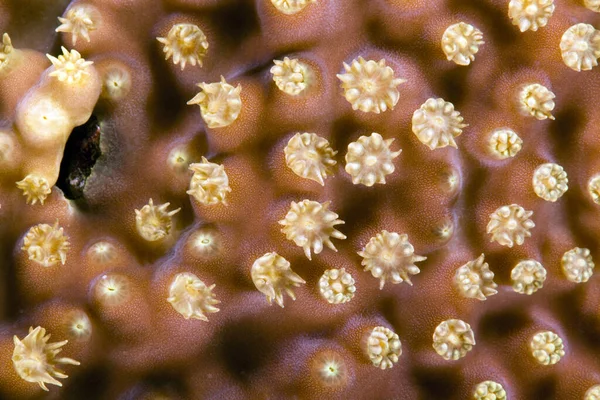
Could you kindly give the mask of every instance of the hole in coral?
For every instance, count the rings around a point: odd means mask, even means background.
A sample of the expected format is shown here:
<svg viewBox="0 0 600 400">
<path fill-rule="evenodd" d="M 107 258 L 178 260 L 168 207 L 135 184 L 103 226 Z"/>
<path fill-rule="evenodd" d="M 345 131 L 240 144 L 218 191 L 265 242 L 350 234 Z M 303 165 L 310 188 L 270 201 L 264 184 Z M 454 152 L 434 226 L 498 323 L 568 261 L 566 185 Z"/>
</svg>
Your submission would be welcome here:
<svg viewBox="0 0 600 400">
<path fill-rule="evenodd" d="M 418 369 L 414 372 L 415 382 L 419 385 L 421 394 L 423 394 L 423 399 L 443 399 L 454 398 L 458 393 L 458 388 L 460 381 L 456 370 L 433 370 L 429 369 Z"/>
<path fill-rule="evenodd" d="M 259 32 L 260 28 L 259 20 L 252 2 L 243 2 L 239 1 L 222 7 L 216 10 L 211 16 L 211 20 L 214 24 L 215 29 L 219 30 L 218 35 L 220 40 L 228 47 L 239 48 L 244 44 L 246 39 L 250 37 L 255 33 Z"/>
<path fill-rule="evenodd" d="M 483 340 L 492 341 L 498 339 L 505 339 L 516 334 L 530 324 L 530 319 L 521 309 L 512 309 L 496 312 L 492 312 L 484 316 L 481 320 L 478 330 L 480 336 Z"/>
<path fill-rule="evenodd" d="M 63 158 L 61 163 L 59 177 L 56 185 L 64 192 L 66 198 L 73 200 L 81 199 L 84 195 L 85 184 L 97 160 L 101 156 L 100 143 L 101 130 L 98 120 L 94 115 L 84 124 L 75 128 L 70 135 L 65 147 Z"/>
</svg>

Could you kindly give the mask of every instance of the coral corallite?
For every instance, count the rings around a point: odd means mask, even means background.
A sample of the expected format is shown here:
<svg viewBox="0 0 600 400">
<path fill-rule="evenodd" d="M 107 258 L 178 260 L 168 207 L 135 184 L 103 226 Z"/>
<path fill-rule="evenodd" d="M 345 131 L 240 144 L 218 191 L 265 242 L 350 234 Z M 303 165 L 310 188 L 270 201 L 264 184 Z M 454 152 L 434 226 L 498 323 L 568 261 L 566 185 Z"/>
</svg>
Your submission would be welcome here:
<svg viewBox="0 0 600 400">
<path fill-rule="evenodd" d="M 450 319 L 440 323 L 435 329 L 433 336 L 433 346 L 435 350 L 440 356 L 446 360 L 457 360 L 466 356 L 476 343 L 475 342 L 474 333 L 469 324 L 459 319 Z"/>
<path fill-rule="evenodd" d="M 523 245 L 525 238 L 531 236 L 530 229 L 536 226 L 530 218 L 534 212 L 528 211 L 516 204 L 503 206 L 498 208 L 495 212 L 490 215 L 490 220 L 487 226 L 487 233 L 491 234 L 491 240 L 495 241 L 504 246 L 513 247 L 514 244 Z"/>
<path fill-rule="evenodd" d="M 345 157 L 346 161 L 345 171 L 352 176 L 352 182 L 355 184 L 362 184 L 366 186 L 372 186 L 376 183 L 381 184 L 386 184 L 385 176 L 394 172 L 395 168 L 393 163 L 393 159 L 399 156 L 402 150 L 392 152 L 390 147 L 395 139 L 390 139 L 384 140 L 380 134 L 373 133 L 369 136 L 362 136 L 356 141 L 349 144 L 347 153 Z"/>
<path fill-rule="evenodd" d="M 289 261 L 274 252 L 265 254 L 254 261 L 251 270 L 251 274 L 252 280 L 258 290 L 266 296 L 270 305 L 273 300 L 280 306 L 284 307 L 283 295 L 286 294 L 295 300 L 293 288 L 306 283 L 301 277 L 292 271 Z"/>
<path fill-rule="evenodd" d="M 29 259 L 45 267 L 50 267 L 60 263 L 64 265 L 66 261 L 69 244 L 68 238 L 63 232 L 63 228 L 58 226 L 58 220 L 53 226 L 46 224 L 39 224 L 30 228 L 23 240 L 23 245 L 22 250 L 26 252 Z"/>
<path fill-rule="evenodd" d="M 331 147 L 328 141 L 314 133 L 296 133 L 289 141 L 284 150 L 286 165 L 298 176 L 318 182 L 323 186 L 325 177 L 334 173 L 334 167 L 337 162 L 334 157 L 337 153 Z"/>
<path fill-rule="evenodd" d="M 463 118 L 458 111 L 455 110 L 453 104 L 440 98 L 431 98 L 422 104 L 420 108 L 414 112 L 412 119 L 412 131 L 422 143 L 426 145 L 432 150 L 448 146 L 457 147 L 454 138 L 460 135 L 462 131 L 467 125 L 463 123 Z"/>
<path fill-rule="evenodd" d="M 397 363 L 402 352 L 401 342 L 397 334 L 388 328 L 379 325 L 378 327 L 374 328 L 367 339 L 367 353 L 373 365 L 382 369 L 392 368 L 395 363 Z"/>
<path fill-rule="evenodd" d="M 205 321 L 209 321 L 205 313 L 214 313 L 220 310 L 214 306 L 220 302 L 215 297 L 212 291 L 216 285 L 208 286 L 194 274 L 187 272 L 178 274 L 173 279 L 169 289 L 169 296 L 167 300 L 173 307 L 178 312 L 186 319 L 199 319 Z"/>
</svg>

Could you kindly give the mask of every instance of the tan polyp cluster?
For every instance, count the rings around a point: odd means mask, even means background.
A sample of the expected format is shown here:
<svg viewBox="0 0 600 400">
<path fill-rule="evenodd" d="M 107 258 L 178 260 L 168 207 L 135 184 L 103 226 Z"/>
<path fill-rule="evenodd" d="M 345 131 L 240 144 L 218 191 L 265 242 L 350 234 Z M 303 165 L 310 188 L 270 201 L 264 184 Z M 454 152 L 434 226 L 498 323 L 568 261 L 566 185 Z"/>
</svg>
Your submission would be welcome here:
<svg viewBox="0 0 600 400">
<path fill-rule="evenodd" d="M 560 48 L 563 61 L 568 67 L 576 71 L 582 71 L 590 70 L 598 64 L 597 60 L 600 56 L 600 31 L 597 31 L 591 24 L 579 23 L 566 30 L 561 39 Z"/>
<path fill-rule="evenodd" d="M 334 174 L 334 168 L 337 162 L 333 157 L 338 153 L 332 149 L 328 141 L 314 133 L 296 133 L 288 142 L 284 150 L 286 165 L 297 175 L 303 178 L 312 180 L 324 185 L 324 179 L 328 176 Z"/>
<path fill-rule="evenodd" d="M 472 349 L 475 344 L 474 334 L 469 324 L 459 319 L 450 319 L 440 323 L 435 329 L 433 336 L 433 346 L 436 352 L 446 360 L 457 360 L 463 357 Z"/>
<path fill-rule="evenodd" d="M 487 226 L 487 233 L 491 235 L 491 241 L 495 241 L 504 246 L 511 247 L 515 244 L 522 245 L 526 237 L 531 237 L 530 229 L 536 226 L 529 218 L 533 215 L 533 211 L 527 211 L 522 207 L 516 204 L 512 204 L 499 207 L 490 216 L 490 220 Z"/>
<path fill-rule="evenodd" d="M 408 235 L 383 230 L 375 236 L 371 238 L 362 251 L 357 253 L 364 259 L 360 262 L 365 271 L 370 271 L 372 276 L 380 280 L 380 289 L 382 289 L 388 280 L 394 284 L 405 282 L 412 286 L 410 276 L 420 273 L 420 269 L 414 263 L 426 260 L 426 257 L 421 256 L 414 254 L 414 248 L 408 240 Z"/>
<path fill-rule="evenodd" d="M 316 3 L 317 0 L 271 0 L 272 4 L 282 13 L 290 15 L 298 13 L 310 4 L 312 3 Z"/>
<path fill-rule="evenodd" d="M 588 389 L 585 394 L 584 399 L 585 400 L 600 400 L 600 383 L 599 385 L 595 385 Z M 600 4 L 599 2 L 599 6 L 600 8 Z"/>
<path fill-rule="evenodd" d="M 519 93 L 519 102 L 522 112 L 526 115 L 530 115 L 539 120 L 543 120 L 548 118 L 554 120 L 555 118 L 551 113 L 555 106 L 554 98 L 556 97 L 555 94 L 546 87 L 537 83 L 524 86 Z"/>
<path fill-rule="evenodd" d="M 278 88 L 282 91 L 290 95 L 295 96 L 299 94 L 307 88 L 309 76 L 309 67 L 297 59 L 291 59 L 285 56 L 283 61 L 279 60 L 273 60 L 274 66 L 270 69 L 270 73 L 273 75 L 273 79 Z"/>
<path fill-rule="evenodd" d="M 330 304 L 339 304 L 349 302 L 354 296 L 356 289 L 354 280 L 350 273 L 346 272 L 344 268 L 339 269 L 329 269 L 324 272 L 318 282 L 319 290 L 323 298 Z"/>
<path fill-rule="evenodd" d="M 171 233 L 172 227 L 172 216 L 179 212 L 180 208 L 170 211 L 166 211 L 170 204 L 171 203 L 165 203 L 159 206 L 155 206 L 150 198 L 148 204 L 141 208 L 141 210 L 135 210 L 136 227 L 139 234 L 143 239 L 152 242 L 161 240 L 165 238 Z"/>
<path fill-rule="evenodd" d="M 385 176 L 394 172 L 395 168 L 393 163 L 393 159 L 399 156 L 402 150 L 395 151 L 391 151 L 390 147 L 395 139 L 390 139 L 384 140 L 380 134 L 373 133 L 369 136 L 360 136 L 358 140 L 349 144 L 347 153 L 345 157 L 346 163 L 345 169 L 347 173 L 351 175 L 353 184 L 362 184 L 368 187 L 372 186 L 377 183 L 382 184 L 386 183 Z"/>
<path fill-rule="evenodd" d="M 511 0 L 508 7 L 508 14 L 512 21 L 513 25 L 517 25 L 522 33 L 528 30 L 537 31 L 538 28 L 546 26 L 555 9 L 554 0 Z"/>
<path fill-rule="evenodd" d="M 565 354 L 564 347 L 562 339 L 555 333 L 551 331 L 541 331 L 534 335 L 530 342 L 531 353 L 538 363 L 545 365 L 555 365 Z"/>
<path fill-rule="evenodd" d="M 23 194 L 26 198 L 26 203 L 34 205 L 38 202 L 43 205 L 46 198 L 51 193 L 51 189 L 49 184 L 47 180 L 43 177 L 33 174 L 29 174 L 22 180 L 16 183 L 17 188 L 23 191 Z"/>
<path fill-rule="evenodd" d="M 88 42 L 90 42 L 89 32 L 96 30 L 98 28 L 99 16 L 99 12 L 97 8 L 91 5 L 85 4 L 76 4 L 68 9 L 65 13 L 63 17 L 57 17 L 61 25 L 54 31 L 59 32 L 71 33 L 73 45 L 76 44 L 78 37 L 82 37 Z"/>
<path fill-rule="evenodd" d="M 566 278 L 571 282 L 578 283 L 587 282 L 592 275 L 595 266 L 589 249 L 576 247 L 566 252 L 565 252 L 561 259 L 562 270 Z"/>
<path fill-rule="evenodd" d="M 23 240 L 23 244 L 22 248 L 27 254 L 29 259 L 45 267 L 50 267 L 60 263 L 64 265 L 66 261 L 67 253 L 69 246 L 68 237 L 63 232 L 63 228 L 58 226 L 58 220 L 53 226 L 46 224 L 39 224 L 30 228 Z"/>
<path fill-rule="evenodd" d="M 306 283 L 301 277 L 292 271 L 289 261 L 273 251 L 263 255 L 254 262 L 251 268 L 251 277 L 253 282 L 257 289 L 267 297 L 267 301 L 271 304 L 273 300 L 281 307 L 284 308 L 284 292 L 295 301 L 295 295 L 292 289 Z"/>
<path fill-rule="evenodd" d="M 180 64 L 182 71 L 188 63 L 195 67 L 197 63 L 201 68 L 203 59 L 206 55 L 209 45 L 207 38 L 201 29 L 197 25 L 186 23 L 179 23 L 172 26 L 166 37 L 158 37 L 157 40 L 164 45 L 163 50 L 165 54 L 165 61 L 172 57 L 175 65 Z"/>
<path fill-rule="evenodd" d="M 194 172 L 190 182 L 189 190 L 186 193 L 190 195 L 199 202 L 204 205 L 227 204 L 226 199 L 227 193 L 231 192 L 228 178 L 223 165 L 210 162 L 203 156 L 201 163 L 194 163 L 190 164 L 189 169 Z"/>
<path fill-rule="evenodd" d="M 459 22 L 448 27 L 443 34 L 441 41 L 442 49 L 446 56 L 448 61 L 452 61 L 459 65 L 469 65 L 475 58 L 475 54 L 479 51 L 479 47 L 484 44 L 482 32 L 470 24 L 463 22 Z"/>
<path fill-rule="evenodd" d="M 525 260 L 518 263 L 511 271 L 511 277 L 513 290 L 518 293 L 523 294 L 530 295 L 542 288 L 547 275 L 547 271 L 538 261 L 532 260 Z"/>
<path fill-rule="evenodd" d="M 202 117 L 209 128 L 219 128 L 229 126 L 238 118 L 242 108 L 242 103 L 240 95 L 241 91 L 241 85 L 234 87 L 226 82 L 225 78 L 221 76 L 221 82 L 209 83 L 199 83 L 198 86 L 203 90 L 186 103 L 189 105 L 197 104 L 200 108 Z"/>
<path fill-rule="evenodd" d="M 352 106 L 353 110 L 359 110 L 365 112 L 381 113 L 393 108 L 398 103 L 400 95 L 396 87 L 407 80 L 399 78 L 395 78 L 393 69 L 386 65 L 386 60 L 382 59 L 378 62 L 371 60 L 365 60 L 362 56 L 357 59 L 353 60 L 350 65 L 343 63 L 345 73 L 337 75 L 344 93 L 345 98 Z"/>
<path fill-rule="evenodd" d="M 28 382 L 37 383 L 43 390 L 48 391 L 46 384 L 50 384 L 62 386 L 62 383 L 57 378 L 63 379 L 69 377 L 63 372 L 57 368 L 57 364 L 81 365 L 78 361 L 65 357 L 57 358 L 58 353 L 62 352 L 62 347 L 69 341 L 65 340 L 60 342 L 48 343 L 51 334 L 46 335 L 46 330 L 39 326 L 35 328 L 29 327 L 29 334 L 21 340 L 15 334 L 14 338 L 14 349 L 12 359 L 15 370 L 22 379 Z"/>
<path fill-rule="evenodd" d="M 99 241 L 90 246 L 88 250 L 87 249 L 87 254 L 90 260 L 99 265 L 107 265 L 116 258 L 116 250 L 114 245 L 106 241 Z"/>
<path fill-rule="evenodd" d="M 430 98 L 413 113 L 412 120 L 412 131 L 422 143 L 426 145 L 432 150 L 445 147 L 449 145 L 455 148 L 458 148 L 454 138 L 460 135 L 467 124 L 463 123 L 463 118 L 458 111 L 455 110 L 453 104 L 441 98 Z"/>
<path fill-rule="evenodd" d="M 367 354 L 373 365 L 383 370 L 390 368 L 397 362 L 402 353 L 402 349 L 401 342 L 398 335 L 388 328 L 382 326 L 378 326 L 372 330 L 367 339 Z"/>
<path fill-rule="evenodd" d="M 338 219 L 338 214 L 329 210 L 330 202 L 321 203 L 305 199 L 299 203 L 291 202 L 290 208 L 284 219 L 280 220 L 279 224 L 283 226 L 281 230 L 286 236 L 287 239 L 292 241 L 298 246 L 302 247 L 307 258 L 311 260 L 311 247 L 315 254 L 319 254 L 323 249 L 323 244 L 335 251 L 337 250 L 331 241 L 331 237 L 343 240 L 347 237 L 336 229 L 334 225 L 344 224 L 344 221 Z"/>
<path fill-rule="evenodd" d="M 130 72 L 125 67 L 117 65 L 112 65 L 104 72 L 102 77 L 103 83 L 102 93 L 103 97 L 116 101 L 126 97 L 131 88 L 132 81 Z"/>
<path fill-rule="evenodd" d="M 96 282 L 94 288 L 94 293 L 95 297 L 102 305 L 109 306 L 116 306 L 124 303 L 129 299 L 131 292 L 131 283 L 129 278 L 123 275 L 112 273 L 101 276 Z"/>
<path fill-rule="evenodd" d="M 80 310 L 73 310 L 66 315 L 65 319 L 65 323 L 66 330 L 71 338 L 77 341 L 83 342 L 87 341 L 91 338 L 93 329 L 92 324 L 88 315 L 84 311 Z"/>
<path fill-rule="evenodd" d="M 487 299 L 487 297 L 497 294 L 497 285 L 493 280 L 494 274 L 489 268 L 488 264 L 484 260 L 484 254 L 481 254 L 478 258 L 465 264 L 457 269 L 454 278 L 454 283 L 459 292 L 463 297 L 470 298 L 475 298 L 482 301 Z"/>
<path fill-rule="evenodd" d="M 208 286 L 194 274 L 186 272 L 177 274 L 173 279 L 169 289 L 169 296 L 166 300 L 172 305 L 174 309 L 186 319 L 196 319 L 208 321 L 206 314 L 220 311 L 215 305 L 219 303 L 212 292 L 216 284 Z"/>
<path fill-rule="evenodd" d="M 14 51 L 14 47 L 12 46 L 12 42 L 9 35 L 5 32 L 2 36 L 2 42 L 0 45 L 0 74 L 6 68 L 12 55 Z"/>
<path fill-rule="evenodd" d="M 562 166 L 554 163 L 546 163 L 537 167 L 534 172 L 532 180 L 533 188 L 537 196 L 547 201 L 555 202 L 568 190 L 568 180 L 567 175 Z"/>
<path fill-rule="evenodd" d="M 473 399 L 478 400 L 506 400 L 507 398 L 506 392 L 501 384 L 497 382 L 488 380 L 489 381 L 483 381 L 476 385 L 473 395 Z"/>
<path fill-rule="evenodd" d="M 15 153 L 16 143 L 15 136 L 10 132 L 0 131 L 0 168 L 4 168 L 7 170 L 16 164 L 16 160 Z"/>
<path fill-rule="evenodd" d="M 600 174 L 598 174 L 591 177 L 588 182 L 587 189 L 590 196 L 595 203 L 600 205 Z"/>
<path fill-rule="evenodd" d="M 584 0 L 584 3 L 585 7 L 595 12 L 600 12 L 600 0 Z"/>
<path fill-rule="evenodd" d="M 521 150 L 523 142 L 521 138 L 512 129 L 506 128 L 500 128 L 493 131 L 489 139 L 489 149 L 492 155 L 499 159 L 505 159 L 513 157 Z"/>
</svg>

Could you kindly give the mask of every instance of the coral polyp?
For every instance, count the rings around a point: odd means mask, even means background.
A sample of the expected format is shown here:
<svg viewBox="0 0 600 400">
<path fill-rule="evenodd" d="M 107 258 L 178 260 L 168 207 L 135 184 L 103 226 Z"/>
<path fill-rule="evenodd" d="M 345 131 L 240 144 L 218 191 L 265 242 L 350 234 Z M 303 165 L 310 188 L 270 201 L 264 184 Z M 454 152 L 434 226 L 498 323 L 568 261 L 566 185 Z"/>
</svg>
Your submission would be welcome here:
<svg viewBox="0 0 600 400">
<path fill-rule="evenodd" d="M 600 400 L 600 385 L 594 385 L 586 391 L 584 398 L 584 400 Z M 600 3 L 599 5 L 599 11 L 600 9 Z"/>
<path fill-rule="evenodd" d="M 186 319 L 198 319 L 204 321 L 209 321 L 206 314 L 220 311 L 215 305 L 220 303 L 212 292 L 216 284 L 208 286 L 193 273 L 186 272 L 177 274 L 173 279 L 169 288 L 169 296 L 166 300 L 172 305 L 174 309 Z"/>
<path fill-rule="evenodd" d="M 475 54 L 477 54 L 480 46 L 484 44 L 482 32 L 472 25 L 464 22 L 459 22 L 448 27 L 443 34 L 441 41 L 441 45 L 448 61 L 452 61 L 459 65 L 467 66 L 475 59 Z"/>
<path fill-rule="evenodd" d="M 60 263 L 64 265 L 66 261 L 70 244 L 67 237 L 63 232 L 63 228 L 59 226 L 57 221 L 54 225 L 40 224 L 31 227 L 24 237 L 22 249 L 27 254 L 29 259 L 44 267 L 50 267 Z"/>
<path fill-rule="evenodd" d="M 355 184 L 362 184 L 368 187 L 372 186 L 377 183 L 382 184 L 386 183 L 385 176 L 394 172 L 395 168 L 393 162 L 394 158 L 399 156 L 402 150 L 394 151 L 390 149 L 394 139 L 384 139 L 379 133 L 373 133 L 369 136 L 362 136 L 356 141 L 349 144 L 347 153 L 345 157 L 346 163 L 345 171 L 352 176 L 352 182 Z"/>
<path fill-rule="evenodd" d="M 98 278 L 94 286 L 94 297 L 99 303 L 105 306 L 117 306 L 126 303 L 130 297 L 131 293 L 131 286 L 132 284 L 130 278 L 120 274 L 113 273 L 109 273 Z"/>
<path fill-rule="evenodd" d="M 600 0 L 584 0 L 584 5 L 589 9 L 595 12 L 600 12 Z"/>
<path fill-rule="evenodd" d="M 589 195 L 594 202 L 595 203 L 600 205 L 600 174 L 591 177 L 588 182 L 587 186 L 587 190 Z"/>
<path fill-rule="evenodd" d="M 504 246 L 511 247 L 515 244 L 521 246 L 524 242 L 526 237 L 531 237 L 530 231 L 535 225 L 530 218 L 533 214 L 533 211 L 527 211 L 522 207 L 517 204 L 512 204 L 499 207 L 490 216 L 490 220 L 487 226 L 487 233 L 491 234 L 491 241 L 495 241 Z"/>
<path fill-rule="evenodd" d="M 564 345 L 562 339 L 555 333 L 551 331 L 542 331 L 535 334 L 530 341 L 530 345 L 531 353 L 537 362 L 543 365 L 553 365 L 560 361 L 565 354 Z"/>
<path fill-rule="evenodd" d="M 542 288 L 547 275 L 547 271 L 538 261 L 532 260 L 525 260 L 518 263 L 511 271 L 511 277 L 513 284 L 513 290 L 518 293 L 530 295 Z"/>
<path fill-rule="evenodd" d="M 355 281 L 350 274 L 343 268 L 340 269 L 330 269 L 325 271 L 319 280 L 318 284 L 321 295 L 329 304 L 339 304 L 349 302 L 354 296 L 356 290 Z"/>
<path fill-rule="evenodd" d="M 240 95 L 242 89 L 241 85 L 235 87 L 227 83 L 224 77 L 221 77 L 221 81 L 213 83 L 199 83 L 198 86 L 202 89 L 196 96 L 187 102 L 188 105 L 199 105 L 202 117 L 209 128 L 220 128 L 228 126 L 234 123 L 239 116 L 242 109 L 242 103 Z"/>
<path fill-rule="evenodd" d="M 430 98 L 413 113 L 412 122 L 412 131 L 422 143 L 428 146 L 432 150 L 449 146 L 456 148 L 458 147 L 454 138 L 460 135 L 467 124 L 463 123 L 464 118 L 454 108 L 453 104 L 440 98 Z"/>
<path fill-rule="evenodd" d="M 199 202 L 208 206 L 221 203 L 226 205 L 226 196 L 231 190 L 228 177 L 223 166 L 218 164 L 210 162 L 203 156 L 200 163 L 193 163 L 188 166 L 193 173 L 187 193 Z"/>
<path fill-rule="evenodd" d="M 402 353 L 402 349 L 401 342 L 398 335 L 388 328 L 379 325 L 372 330 L 367 339 L 367 353 L 373 365 L 383 370 L 388 368 L 392 368 L 395 363 L 397 363 Z"/>
<path fill-rule="evenodd" d="M 44 177 L 32 174 L 28 174 L 25 178 L 18 182 L 16 184 L 19 189 L 23 191 L 23 194 L 26 198 L 26 203 L 34 205 L 39 202 L 42 206 L 46 198 L 52 192 L 47 180 Z"/>
<path fill-rule="evenodd" d="M 570 68 L 576 71 L 587 71 L 598 65 L 597 61 L 600 56 L 600 31 L 597 30 L 590 24 L 579 23 L 566 30 L 561 39 L 560 44 L 561 55 L 565 64 Z"/>
<path fill-rule="evenodd" d="M 284 293 L 294 300 L 296 299 L 293 289 L 307 282 L 298 275 L 292 271 L 289 261 L 274 252 L 267 253 L 255 260 L 251 268 L 251 277 L 253 282 L 257 289 L 267 297 L 267 301 L 271 304 L 273 300 L 281 307 L 284 308 Z"/>
<path fill-rule="evenodd" d="M 308 83 L 310 71 L 308 66 L 297 59 L 292 59 L 286 57 L 282 60 L 273 60 L 274 66 L 270 69 L 274 82 L 280 90 L 290 95 L 295 96 L 303 92 L 308 87 Z"/>
<path fill-rule="evenodd" d="M 433 346 L 435 350 L 440 356 L 446 360 L 457 360 L 466 356 L 476 343 L 474 337 L 474 333 L 469 324 L 459 319 L 450 319 L 442 322 L 436 327 L 433 336 Z"/>
<path fill-rule="evenodd" d="M 172 57 L 174 65 L 179 65 L 183 71 L 188 63 L 195 67 L 198 64 L 201 68 L 203 59 L 208 51 L 209 44 L 203 31 L 196 25 L 188 23 L 173 24 L 166 37 L 158 37 L 157 40 L 164 45 L 163 50 L 165 54 L 165 61 Z"/>
<path fill-rule="evenodd" d="M 497 382 L 488 380 L 480 383 L 476 386 L 474 391 L 473 398 L 476 400 L 506 400 L 507 398 L 506 392 L 501 384 Z"/>
<path fill-rule="evenodd" d="M 521 150 L 523 142 L 521 138 L 512 130 L 508 128 L 501 128 L 493 131 L 489 140 L 489 148 L 492 155 L 499 159 L 505 159 L 513 157 Z"/>
<path fill-rule="evenodd" d="M 454 283 L 459 292 L 463 297 L 470 298 L 475 298 L 479 300 L 485 300 L 490 296 L 497 294 L 497 285 L 493 280 L 494 274 L 489 268 L 488 264 L 484 260 L 484 254 L 481 254 L 478 258 L 465 264 L 457 269 L 454 278 Z"/>
<path fill-rule="evenodd" d="M 179 212 L 180 208 L 169 211 L 167 210 L 171 203 L 165 203 L 159 206 L 155 206 L 152 199 L 149 199 L 148 203 L 139 210 L 135 209 L 135 218 L 137 231 L 141 237 L 147 241 L 152 242 L 161 240 L 165 238 L 171 233 L 173 223 L 172 216 Z"/>
<path fill-rule="evenodd" d="M 512 21 L 513 25 L 517 26 L 522 33 L 528 30 L 536 31 L 541 27 L 546 26 L 555 9 L 554 0 L 511 0 L 508 7 L 508 14 Z"/>
<path fill-rule="evenodd" d="M 561 259 L 561 264 L 564 275 L 570 282 L 578 283 L 587 282 L 590 278 L 592 276 L 595 265 L 592 258 L 590 249 L 576 247 L 564 253 Z"/>
<path fill-rule="evenodd" d="M 554 103 L 555 94 L 546 87 L 538 83 L 535 83 L 524 86 L 519 93 L 519 101 L 521 109 L 525 115 L 530 115 L 539 120 L 543 120 L 548 118 L 554 120 L 555 118 L 551 113 L 555 107 L 555 101 Z"/>
<path fill-rule="evenodd" d="M 535 193 L 541 198 L 547 201 L 555 202 L 568 190 L 568 180 L 567 175 L 562 166 L 555 163 L 546 163 L 537 167 L 533 175 L 532 182 Z"/>
<path fill-rule="evenodd" d="M 296 14 L 302 11 L 306 7 L 312 3 L 316 3 L 317 0 L 271 0 L 272 4 L 281 12 L 285 14 L 291 15 Z"/>
<path fill-rule="evenodd" d="M 61 24 L 55 31 L 60 32 L 70 33 L 72 40 L 74 46 L 77 42 L 77 38 L 81 37 L 90 43 L 90 38 L 89 33 L 97 29 L 99 20 L 99 12 L 95 7 L 87 4 L 78 4 L 69 8 L 65 13 L 63 17 L 58 17 L 58 19 Z"/>
<path fill-rule="evenodd" d="M 328 141 L 314 133 L 296 133 L 288 142 L 284 150 L 286 165 L 297 175 L 303 178 L 312 180 L 324 185 L 324 179 L 334 173 L 334 168 L 337 163 L 334 157 L 338 152 L 332 149 Z"/>
<path fill-rule="evenodd" d="M 92 61 L 86 61 L 77 50 L 68 51 L 65 47 L 61 47 L 63 54 L 55 57 L 48 54 L 47 56 L 54 66 L 54 70 L 48 75 L 55 77 L 60 81 L 69 84 L 79 84 L 86 76 L 90 75 L 89 68 L 93 63 Z"/>
</svg>

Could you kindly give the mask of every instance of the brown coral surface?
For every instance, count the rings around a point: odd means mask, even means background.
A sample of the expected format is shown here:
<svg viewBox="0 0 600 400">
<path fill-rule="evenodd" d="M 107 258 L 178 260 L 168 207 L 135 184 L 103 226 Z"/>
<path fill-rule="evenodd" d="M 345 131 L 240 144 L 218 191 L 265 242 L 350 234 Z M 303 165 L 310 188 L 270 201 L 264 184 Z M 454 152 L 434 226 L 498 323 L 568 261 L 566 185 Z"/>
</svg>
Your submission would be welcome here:
<svg viewBox="0 0 600 400">
<path fill-rule="evenodd" d="M 592 271 L 600 255 L 600 66 L 600 16 L 596 2 L 587 0 L 129 0 L 0 0 L 0 89 L 0 399 L 484 399 L 488 391 L 507 399 L 578 400 L 600 382 L 600 276 Z M 466 268 L 481 256 L 481 268 Z M 554 166 L 546 173 L 535 173 L 543 165 Z M 308 139 L 292 146 L 297 134 Z M 361 147 L 367 137 L 379 138 Z"/>
</svg>

